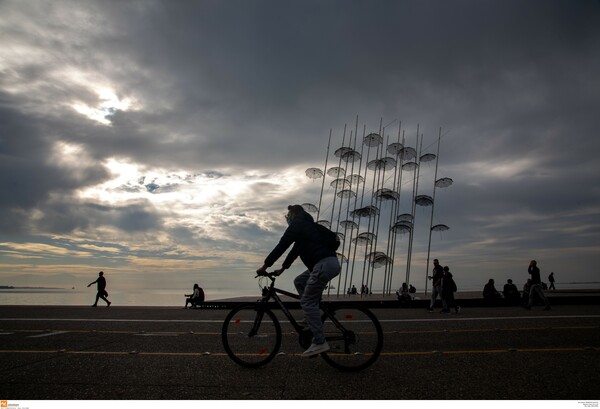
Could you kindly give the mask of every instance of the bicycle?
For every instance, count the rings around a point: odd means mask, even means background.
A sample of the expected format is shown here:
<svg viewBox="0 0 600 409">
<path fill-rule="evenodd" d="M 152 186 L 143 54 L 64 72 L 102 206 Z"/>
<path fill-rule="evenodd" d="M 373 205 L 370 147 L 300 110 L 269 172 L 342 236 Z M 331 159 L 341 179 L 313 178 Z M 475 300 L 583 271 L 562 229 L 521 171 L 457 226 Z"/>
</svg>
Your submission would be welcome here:
<svg viewBox="0 0 600 409">
<path fill-rule="evenodd" d="M 276 276 L 273 272 L 262 275 L 270 280 L 270 284 L 262 286 L 262 298 L 253 303 L 246 303 L 234 308 L 226 317 L 222 327 L 222 340 L 226 352 L 233 361 L 242 366 L 252 368 L 263 366 L 273 360 L 278 353 L 282 343 L 282 331 L 280 323 L 272 309 L 274 304 L 278 306 L 299 336 L 299 344 L 305 349 L 311 345 L 312 332 L 297 322 L 282 301 L 278 294 L 285 295 L 300 300 L 300 296 L 275 287 Z M 357 371 L 365 369 L 377 360 L 383 347 L 383 331 L 377 317 L 365 307 L 354 304 L 322 301 L 320 306 L 322 313 L 321 318 L 326 339 L 330 347 L 329 351 L 320 354 L 327 363 L 338 369 L 345 371 Z"/>
</svg>

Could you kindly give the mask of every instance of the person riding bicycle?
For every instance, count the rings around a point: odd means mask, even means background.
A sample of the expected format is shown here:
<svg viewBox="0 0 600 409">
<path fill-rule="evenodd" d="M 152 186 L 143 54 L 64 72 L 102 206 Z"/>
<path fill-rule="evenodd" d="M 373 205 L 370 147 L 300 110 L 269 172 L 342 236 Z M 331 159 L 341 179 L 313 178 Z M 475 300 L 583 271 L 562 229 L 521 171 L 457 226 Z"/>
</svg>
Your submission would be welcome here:
<svg viewBox="0 0 600 409">
<path fill-rule="evenodd" d="M 323 291 L 326 287 L 329 281 L 338 275 L 341 269 L 335 250 L 326 244 L 312 216 L 307 213 L 300 205 L 289 205 L 286 217 L 288 226 L 276 247 L 271 252 L 264 261 L 264 265 L 257 270 L 257 274 L 263 274 L 283 255 L 290 245 L 295 244 L 284 261 L 281 268 L 272 272 L 279 275 L 291 266 L 295 259 L 299 256 L 308 269 L 294 279 L 294 284 L 298 293 L 301 297 L 300 302 L 308 325 L 313 335 L 312 345 L 301 355 L 305 358 L 327 352 L 330 348 L 325 339 L 319 306 Z"/>
</svg>

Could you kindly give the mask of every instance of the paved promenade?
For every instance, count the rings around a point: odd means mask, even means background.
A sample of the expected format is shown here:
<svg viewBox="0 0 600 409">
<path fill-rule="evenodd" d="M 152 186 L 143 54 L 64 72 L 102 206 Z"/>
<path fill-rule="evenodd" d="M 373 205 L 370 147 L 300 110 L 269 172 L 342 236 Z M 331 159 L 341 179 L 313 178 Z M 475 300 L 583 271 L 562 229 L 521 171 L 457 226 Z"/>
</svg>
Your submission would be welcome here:
<svg viewBox="0 0 600 409">
<path fill-rule="evenodd" d="M 553 309 L 547 312 L 537 307 L 529 311 L 517 306 L 488 308 L 470 304 L 464 299 L 461 314 L 428 313 L 422 308 L 403 308 L 381 304 L 374 310 L 384 328 L 384 349 L 378 361 L 371 367 L 359 373 L 343 373 L 329 366 L 321 358 L 303 359 L 299 355 L 302 351 L 289 324 L 282 320 L 284 335 L 280 356 L 263 368 L 252 370 L 239 367 L 224 353 L 221 340 L 221 326 L 228 309 L 218 307 L 187 311 L 179 307 L 122 307 L 0 306 L 0 399 L 18 400 L 55 399 L 190 399 L 194 400 L 223 399 L 426 399 L 538 399 L 599 400 L 600 394 L 597 387 L 600 357 L 600 305 L 594 295 L 587 297 L 580 294 L 571 305 L 552 296 Z"/>
</svg>

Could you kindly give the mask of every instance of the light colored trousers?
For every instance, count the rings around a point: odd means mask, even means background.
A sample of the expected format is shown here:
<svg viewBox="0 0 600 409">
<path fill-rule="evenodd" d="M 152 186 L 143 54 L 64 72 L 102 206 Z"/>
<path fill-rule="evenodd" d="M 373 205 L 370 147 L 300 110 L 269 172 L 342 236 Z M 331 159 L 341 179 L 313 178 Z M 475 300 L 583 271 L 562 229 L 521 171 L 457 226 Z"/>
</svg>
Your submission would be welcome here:
<svg viewBox="0 0 600 409">
<path fill-rule="evenodd" d="M 532 284 L 530 287 L 528 305 L 530 308 L 533 304 L 534 298 L 534 293 L 536 293 L 544 303 L 547 306 L 549 306 L 549 302 L 547 298 L 545 296 L 542 289 L 540 284 Z"/>
<path fill-rule="evenodd" d="M 438 294 L 442 299 L 441 294 L 441 285 L 437 285 L 439 286 L 433 286 L 432 291 L 430 306 L 431 309 L 433 309 L 435 304 L 436 298 L 437 300 Z"/>
<path fill-rule="evenodd" d="M 321 344 L 325 342 L 325 337 L 323 333 L 323 328 L 321 320 L 321 314 L 319 306 L 323 291 L 330 280 L 338 275 L 341 268 L 339 263 L 337 257 L 329 257 L 319 261 L 314 267 L 312 271 L 307 270 L 294 279 L 294 284 L 298 293 L 301 297 L 300 302 L 308 325 L 313 334 L 313 343 L 317 344 Z"/>
</svg>

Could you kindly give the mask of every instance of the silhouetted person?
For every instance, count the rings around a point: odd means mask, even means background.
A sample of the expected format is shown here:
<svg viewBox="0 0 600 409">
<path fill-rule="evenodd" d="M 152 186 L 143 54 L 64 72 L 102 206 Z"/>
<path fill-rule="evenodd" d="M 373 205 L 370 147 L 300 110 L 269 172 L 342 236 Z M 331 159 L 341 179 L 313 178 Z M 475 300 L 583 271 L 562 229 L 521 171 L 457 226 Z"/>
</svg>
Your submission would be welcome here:
<svg viewBox="0 0 600 409">
<path fill-rule="evenodd" d="M 544 310 L 550 310 L 551 308 L 548 300 L 545 296 L 542 289 L 541 284 L 540 271 L 535 260 L 531 260 L 528 270 L 531 277 L 531 283 L 530 287 L 528 304 L 524 306 L 527 309 L 531 309 L 534 299 L 534 293 L 544 302 L 545 306 Z"/>
<path fill-rule="evenodd" d="M 555 284 L 554 286 L 555 281 L 554 274 L 552 271 L 548 277 L 548 279 L 550 283 L 549 290 L 555 290 Z"/>
<path fill-rule="evenodd" d="M 262 267 L 256 270 L 258 274 L 264 274 L 267 268 L 271 267 L 286 251 L 293 244 L 280 269 L 273 271 L 278 276 L 291 266 L 295 259 L 299 256 L 308 269 L 294 279 L 294 284 L 300 297 L 300 304 L 313 336 L 312 344 L 301 356 L 308 357 L 327 352 L 330 348 L 325 338 L 319 305 L 322 294 L 329 281 L 340 273 L 340 265 L 337 257 L 336 250 L 339 243 L 333 244 L 314 221 L 313 217 L 309 214 L 299 205 L 289 205 L 286 217 L 288 226 L 277 245 L 266 258 Z"/>
<path fill-rule="evenodd" d="M 442 313 L 451 313 L 450 309 L 454 307 L 456 314 L 460 313 L 461 307 L 455 304 L 454 292 L 457 292 L 457 287 L 452 275 L 449 270 L 449 266 L 443 266 L 443 274 L 441 282 L 441 294 L 442 302 L 443 306 Z"/>
<path fill-rule="evenodd" d="M 403 283 L 401 288 L 397 291 L 396 292 L 401 307 L 407 307 L 411 306 L 412 298 L 409 293 L 409 288 L 407 284 Z"/>
<path fill-rule="evenodd" d="M 506 284 L 504 285 L 503 292 L 504 297 L 507 302 L 511 304 L 518 304 L 519 301 L 521 297 L 516 285 L 514 285 L 512 279 L 508 279 Z"/>
<path fill-rule="evenodd" d="M 189 298 L 186 299 L 186 303 L 184 308 L 187 309 L 189 303 L 194 308 L 199 304 L 203 303 L 205 298 L 204 292 L 202 288 L 197 284 L 194 284 L 193 288 L 193 292 L 192 294 L 188 294 L 184 295 Z"/>
<path fill-rule="evenodd" d="M 432 280 L 432 292 L 430 305 L 428 309 L 429 313 L 434 311 L 435 302 L 439 294 L 441 299 L 441 280 L 443 276 L 443 268 L 439 263 L 439 259 L 434 259 L 433 262 L 434 266 L 432 276 L 429 276 L 428 279 Z"/>
<path fill-rule="evenodd" d="M 413 294 L 416 293 L 416 289 L 411 283 L 409 286 L 409 293 Z"/>
<path fill-rule="evenodd" d="M 483 292 L 483 296 L 485 304 L 489 305 L 494 306 L 499 304 L 501 298 L 501 294 L 495 289 L 494 280 L 490 278 L 488 282 L 484 287 Z"/>
<path fill-rule="evenodd" d="M 107 307 L 111 306 L 111 302 L 106 298 L 108 294 L 106 290 L 106 279 L 104 278 L 104 274 L 101 270 L 98 274 L 99 275 L 98 279 L 86 286 L 89 287 L 95 283 L 97 284 L 97 293 L 95 303 L 91 307 L 97 307 L 98 300 L 101 298 L 107 303 Z"/>
</svg>

